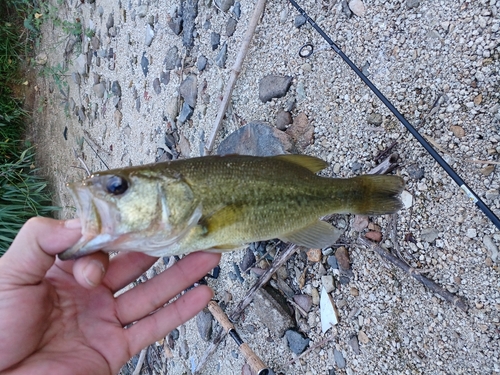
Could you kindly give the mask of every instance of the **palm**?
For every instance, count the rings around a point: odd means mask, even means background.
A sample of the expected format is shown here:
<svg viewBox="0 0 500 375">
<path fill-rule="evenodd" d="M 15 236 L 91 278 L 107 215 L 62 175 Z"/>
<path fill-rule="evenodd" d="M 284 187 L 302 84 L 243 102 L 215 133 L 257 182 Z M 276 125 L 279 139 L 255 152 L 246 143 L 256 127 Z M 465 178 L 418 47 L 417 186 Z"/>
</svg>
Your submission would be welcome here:
<svg viewBox="0 0 500 375">
<path fill-rule="evenodd" d="M 207 287 L 196 288 L 153 314 L 149 314 L 161 307 L 216 265 L 219 259 L 218 254 L 198 253 L 190 255 L 156 277 L 131 289 L 115 298 L 114 294 L 142 274 L 156 259 L 141 254 L 127 253 L 113 258 L 102 284 L 92 289 L 86 289 L 78 283 L 72 273 L 73 262 L 56 262 L 41 281 L 26 283 L 21 275 L 19 280 L 13 281 L 12 268 L 6 269 L 3 257 L 0 267 L 0 370 L 8 368 L 6 373 L 115 374 L 128 359 L 147 345 L 162 338 L 170 331 L 194 315 L 205 306 L 212 293 Z"/>
</svg>

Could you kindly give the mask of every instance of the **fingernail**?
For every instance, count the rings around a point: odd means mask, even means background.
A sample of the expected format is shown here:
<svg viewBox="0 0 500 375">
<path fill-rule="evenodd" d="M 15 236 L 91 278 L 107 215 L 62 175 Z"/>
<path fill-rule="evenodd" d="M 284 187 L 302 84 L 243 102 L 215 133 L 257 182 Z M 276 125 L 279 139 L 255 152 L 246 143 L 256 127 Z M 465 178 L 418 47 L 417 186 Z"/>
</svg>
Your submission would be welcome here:
<svg viewBox="0 0 500 375">
<path fill-rule="evenodd" d="M 102 263 L 96 260 L 92 260 L 83 268 L 83 276 L 85 280 L 91 287 L 95 287 L 99 285 L 105 273 L 104 267 Z"/>
<path fill-rule="evenodd" d="M 81 222 L 79 218 L 74 219 L 66 220 L 64 223 L 65 228 L 70 229 L 81 229 Z"/>
</svg>

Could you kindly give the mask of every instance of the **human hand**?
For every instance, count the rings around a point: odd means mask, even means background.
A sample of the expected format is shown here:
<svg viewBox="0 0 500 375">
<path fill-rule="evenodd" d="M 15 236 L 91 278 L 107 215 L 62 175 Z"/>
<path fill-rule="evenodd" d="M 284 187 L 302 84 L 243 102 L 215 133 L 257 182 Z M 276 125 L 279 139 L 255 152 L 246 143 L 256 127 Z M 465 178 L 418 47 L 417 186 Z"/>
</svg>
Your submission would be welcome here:
<svg viewBox="0 0 500 375">
<path fill-rule="evenodd" d="M 72 261 L 61 261 L 54 256 L 77 242 L 81 235 L 79 221 L 71 220 L 65 222 L 46 218 L 33 218 L 25 224 L 9 249 L 0 260 L 0 373 L 9 374 L 117 374 L 124 363 L 146 346 L 164 337 L 172 330 L 189 319 L 206 306 L 214 293 L 206 286 L 198 286 L 165 307 L 161 307 L 183 290 L 199 280 L 219 262 L 220 254 L 202 252 L 190 254 L 156 277 L 127 291 L 115 298 L 113 294 L 136 279 L 157 260 L 141 253 L 122 253 L 108 260 L 108 255 L 100 252 Z M 148 315 L 159 308 L 154 314 Z"/>
</svg>

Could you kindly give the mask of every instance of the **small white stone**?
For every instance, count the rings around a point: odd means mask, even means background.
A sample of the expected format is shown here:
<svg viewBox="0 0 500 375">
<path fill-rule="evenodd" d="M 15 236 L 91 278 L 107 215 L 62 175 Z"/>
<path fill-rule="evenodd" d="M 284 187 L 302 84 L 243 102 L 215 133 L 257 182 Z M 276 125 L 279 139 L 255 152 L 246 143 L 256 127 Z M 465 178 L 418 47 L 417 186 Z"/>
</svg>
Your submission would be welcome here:
<svg viewBox="0 0 500 375">
<path fill-rule="evenodd" d="M 349 7 L 353 13 L 357 16 L 361 17 L 365 15 L 366 11 L 366 8 L 364 4 L 361 0 L 351 0 L 349 3 Z"/>
<path fill-rule="evenodd" d="M 322 331 L 324 333 L 330 329 L 332 325 L 338 325 L 339 321 L 338 313 L 332 298 L 326 290 L 323 287 L 321 291 L 320 306 L 320 311 Z"/>
<path fill-rule="evenodd" d="M 328 294 L 334 290 L 334 285 L 333 276 L 331 275 L 324 275 L 326 276 L 322 276 L 322 284 Z"/>
<path fill-rule="evenodd" d="M 412 206 L 413 202 L 413 197 L 408 191 L 404 190 L 401 195 L 401 199 L 403 204 L 405 208 L 409 208 Z"/>
<path fill-rule="evenodd" d="M 476 229 L 472 228 L 469 228 L 466 233 L 467 237 L 471 238 L 475 238 L 477 236 L 477 232 Z"/>
</svg>

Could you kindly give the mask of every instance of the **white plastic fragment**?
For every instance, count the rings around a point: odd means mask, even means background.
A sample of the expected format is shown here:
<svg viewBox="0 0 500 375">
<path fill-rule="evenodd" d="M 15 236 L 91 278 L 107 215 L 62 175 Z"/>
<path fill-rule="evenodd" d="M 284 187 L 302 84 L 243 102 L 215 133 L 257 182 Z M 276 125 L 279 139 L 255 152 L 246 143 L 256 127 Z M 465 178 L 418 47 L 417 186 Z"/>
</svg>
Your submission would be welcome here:
<svg viewBox="0 0 500 375">
<path fill-rule="evenodd" d="M 322 331 L 324 333 L 328 331 L 333 325 L 338 325 L 339 321 L 338 313 L 336 307 L 332 298 L 327 292 L 324 287 L 322 287 L 320 301 L 320 312 Z"/>
</svg>

